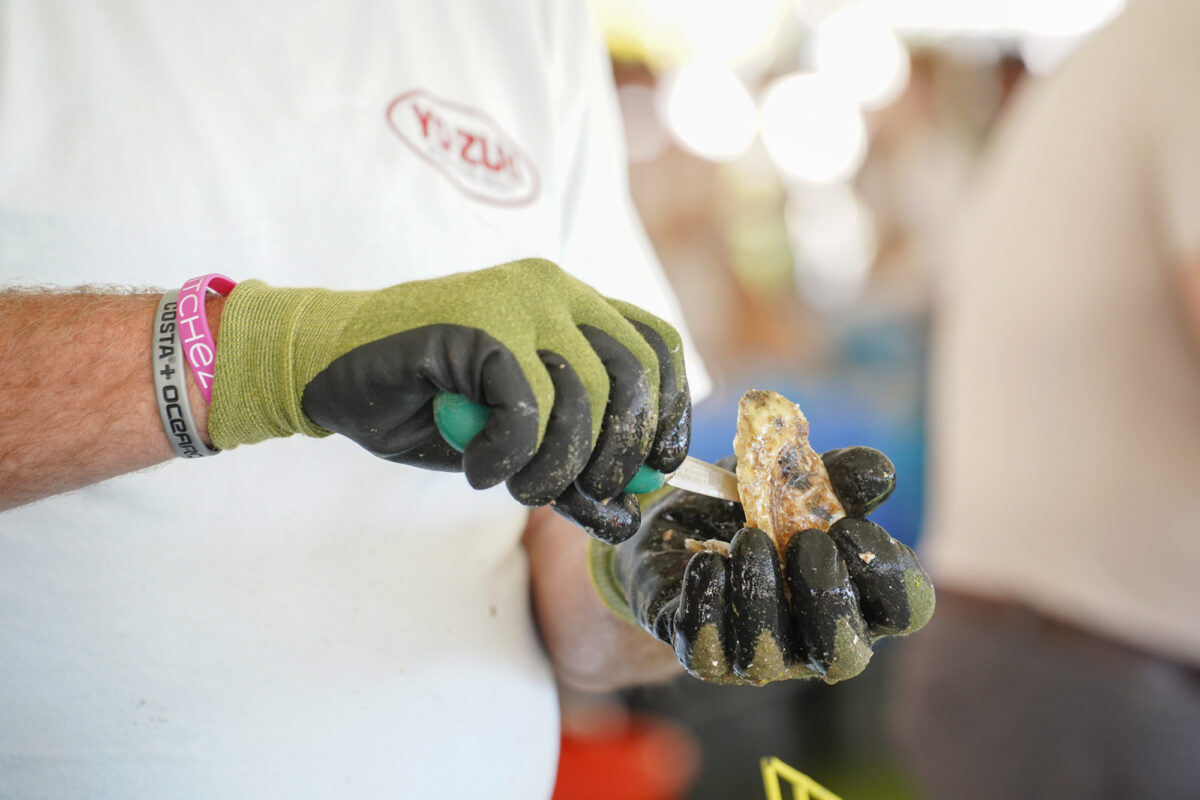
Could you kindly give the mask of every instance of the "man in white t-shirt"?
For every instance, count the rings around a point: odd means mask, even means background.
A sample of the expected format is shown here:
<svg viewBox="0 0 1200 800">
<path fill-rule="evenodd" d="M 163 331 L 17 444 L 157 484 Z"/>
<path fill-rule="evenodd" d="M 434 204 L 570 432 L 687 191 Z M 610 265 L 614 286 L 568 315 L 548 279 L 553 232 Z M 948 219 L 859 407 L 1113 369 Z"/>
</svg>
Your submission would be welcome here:
<svg viewBox="0 0 1200 800">
<path fill-rule="evenodd" d="M 695 661 L 693 641 L 714 631 L 712 599 L 748 594 L 714 574 L 682 584 L 688 556 L 637 584 L 676 609 L 653 620 L 671 650 L 624 619 L 646 611 L 625 577 L 610 576 L 602 602 L 588 575 L 588 541 L 619 543 L 639 530 L 640 503 L 624 486 L 641 464 L 670 472 L 688 449 L 690 390 L 704 392 L 704 375 L 675 327 L 681 318 L 629 202 L 611 73 L 582 4 L 555 2 L 273 3 L 0 1 L 0 275 L 9 286 L 116 284 L 184 289 L 174 303 L 159 290 L 23 288 L 0 293 L 0 792 L 4 798 L 548 797 L 559 740 L 555 681 L 598 690 L 677 674 L 680 661 L 697 676 L 727 681 L 822 676 L 843 647 L 809 657 L 797 638 L 813 625 L 852 624 L 885 635 L 856 604 L 812 613 L 808 624 L 768 631 L 787 656 L 769 673 L 721 630 L 730 665 Z M 432 417 L 431 398 L 458 393 L 492 409 L 480 434 L 451 447 Z M 932 604 L 931 593 L 914 617 L 902 592 L 889 607 L 887 635 L 919 626 Z M 773 547 L 747 556 L 705 556 L 706 568 L 753 563 L 780 571 Z M 812 567 L 832 570 L 842 595 L 877 578 L 848 577 L 840 554 Z M 788 607 L 782 593 L 752 598 L 757 618 L 779 620 Z M 856 487 L 864 465 L 842 455 L 839 470 Z M 217 272 L 233 277 L 206 293 L 193 278 Z M 893 479 L 886 477 L 859 511 L 881 500 Z M 616 549 L 598 543 L 591 551 L 610 565 Z"/>
<path fill-rule="evenodd" d="M 894 712 L 904 743 L 930 798 L 1094 797 L 1193 797 L 1200 786 L 1200 586 L 1194 570 L 1200 559 L 1200 159 L 1200 7 L 1180 0 L 1141 0 L 1087 42 L 1052 76 L 1023 90 L 999 131 L 964 218 L 938 318 L 930 526 L 921 548 L 939 585 L 939 612 L 929 631 L 905 644 Z"/>
</svg>

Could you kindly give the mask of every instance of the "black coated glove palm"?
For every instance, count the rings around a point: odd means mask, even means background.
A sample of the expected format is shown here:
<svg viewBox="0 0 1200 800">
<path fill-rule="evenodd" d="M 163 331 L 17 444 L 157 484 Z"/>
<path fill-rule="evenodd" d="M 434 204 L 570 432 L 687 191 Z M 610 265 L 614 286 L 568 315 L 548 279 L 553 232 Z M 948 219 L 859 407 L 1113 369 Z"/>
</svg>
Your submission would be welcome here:
<svg viewBox="0 0 1200 800">
<path fill-rule="evenodd" d="M 830 684 L 859 674 L 870 659 L 874 641 L 885 636 L 909 634 L 923 626 L 934 612 L 934 589 L 912 550 L 864 518 L 889 496 L 895 484 L 894 468 L 885 455 L 871 448 L 855 447 L 832 451 L 822 455 L 834 487 L 849 516 L 837 521 L 829 531 L 801 531 L 789 540 L 782 570 L 775 546 L 763 531 L 746 527 L 741 505 L 678 491 L 668 492 L 648 507 L 639 534 L 617 548 L 594 544 L 590 553 L 593 575 L 601 595 L 618 612 L 627 609 L 631 619 L 674 649 L 683 667 L 694 676 L 710 682 L 758 684 L 781 679 L 819 677 Z M 719 539 L 730 543 L 729 556 L 707 551 L 694 553 L 684 548 L 685 539 Z"/>
</svg>

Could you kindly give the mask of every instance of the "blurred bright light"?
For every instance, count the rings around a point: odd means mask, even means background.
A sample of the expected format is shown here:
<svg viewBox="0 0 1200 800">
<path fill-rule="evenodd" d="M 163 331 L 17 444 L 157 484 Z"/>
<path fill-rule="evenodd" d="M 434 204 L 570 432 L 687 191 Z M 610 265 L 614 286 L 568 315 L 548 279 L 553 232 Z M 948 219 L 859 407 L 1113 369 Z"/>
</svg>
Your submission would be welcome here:
<svg viewBox="0 0 1200 800">
<path fill-rule="evenodd" d="M 683 52 L 672 53 L 677 59 L 717 61 L 732 66 L 757 59 L 772 47 L 781 23 L 786 17 L 788 6 L 783 0 L 741 0 L 733 10 L 726 0 L 641 0 L 647 12 L 643 20 L 643 37 L 660 39 L 660 47 L 664 44 Z M 663 31 L 675 31 L 674 38 L 660 37 Z"/>
<path fill-rule="evenodd" d="M 845 6 L 906 36 L 939 39 L 963 36 L 1011 39 L 1029 37 L 1064 40 L 1083 38 L 1115 17 L 1127 5 L 1125 0 L 856 0 L 849 4 L 841 0 L 743 0 L 734 7 L 725 0 L 587 0 L 613 48 L 628 57 L 643 58 L 661 68 L 698 59 L 716 60 L 739 69 L 768 64 L 797 23 L 819 25 L 824 18 L 841 16 Z M 885 60 L 885 53 L 871 52 L 870 60 Z"/>
<path fill-rule="evenodd" d="M 793 194 L 787 204 L 785 215 L 794 254 L 797 284 L 801 293 L 813 306 L 829 310 L 844 308 L 860 297 L 867 284 L 877 245 L 875 227 L 869 210 L 848 184 L 834 184 L 815 192 L 810 188 Z"/>
<path fill-rule="evenodd" d="M 821 75 L 794 73 L 777 79 L 764 89 L 761 108 L 761 134 L 768 153 L 780 169 L 794 178 L 813 183 L 825 183 L 843 180 L 853 175 L 861 165 L 867 150 L 867 135 L 861 111 L 851 99 Z"/>
<path fill-rule="evenodd" d="M 695 62 L 666 75 L 661 86 L 660 110 L 667 127 L 683 147 L 701 157 L 716 161 L 730 160 L 744 153 L 753 142 L 756 132 L 756 115 L 754 103 L 746 87 L 728 67 L 715 62 Z"/>
<path fill-rule="evenodd" d="M 1046 2 L 1029 3 L 1031 13 L 1028 20 L 1026 32 L 1034 35 L 1046 37 L 1080 37 L 1092 32 L 1114 18 L 1124 7 L 1124 0 L 1057 0 L 1057 2 Z"/>
<path fill-rule="evenodd" d="M 864 0 L 864 5 L 887 19 L 896 29 L 925 33 L 964 33 L 1017 35 L 1030 34 L 1054 37 L 1070 37 L 1086 35 L 1113 18 L 1125 5 L 1124 0 L 1008 0 L 1004 2 L 965 2 L 961 0 Z"/>
<path fill-rule="evenodd" d="M 910 64 L 906 48 L 883 18 L 858 4 L 841 7 L 830 14 L 817 26 L 814 47 L 814 58 L 817 71 L 867 109 L 882 108 L 898 98 L 908 81 Z"/>
</svg>

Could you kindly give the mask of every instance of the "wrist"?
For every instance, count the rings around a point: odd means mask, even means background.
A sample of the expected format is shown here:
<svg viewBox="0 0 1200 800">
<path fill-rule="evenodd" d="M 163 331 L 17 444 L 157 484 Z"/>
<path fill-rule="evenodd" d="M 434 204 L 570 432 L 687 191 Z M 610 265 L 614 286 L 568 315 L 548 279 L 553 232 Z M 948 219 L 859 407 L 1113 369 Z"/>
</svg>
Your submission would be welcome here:
<svg viewBox="0 0 1200 800">
<path fill-rule="evenodd" d="M 205 445 L 212 445 L 212 438 L 208 429 L 209 405 L 196 378 L 191 369 L 184 369 L 185 379 L 190 405 L 198 434 Z M 205 311 L 214 344 L 220 344 L 220 320 L 227 297 L 211 294 L 206 298 Z"/>
<path fill-rule="evenodd" d="M 193 344 L 203 348 L 210 361 L 215 345 L 207 320 L 207 310 L 195 296 L 191 297 L 188 321 L 184 324 L 180 311 L 180 290 L 172 289 L 159 296 L 152 326 L 151 356 L 154 396 L 165 439 L 176 456 L 187 459 L 215 455 L 220 450 L 211 446 L 210 439 L 200 425 L 206 420 L 207 403 L 201 384 L 193 375 L 204 366 L 193 362 L 187 364 L 186 347 L 181 337 L 181 324 L 194 331 Z"/>
<path fill-rule="evenodd" d="M 633 625 L 638 625 L 629 607 L 627 595 L 617 576 L 615 566 L 616 547 L 589 537 L 587 544 L 587 570 L 594 590 L 604 605 L 620 618 Z"/>
<path fill-rule="evenodd" d="M 275 288 L 255 279 L 241 282 L 225 301 L 222 311 L 222 337 L 216 360 L 213 401 L 207 424 L 215 445 L 224 449 L 300 433 L 315 437 L 327 436 L 330 432 L 312 423 L 300 408 L 305 385 L 337 356 L 342 330 L 367 293 L 309 289 Z"/>
</svg>

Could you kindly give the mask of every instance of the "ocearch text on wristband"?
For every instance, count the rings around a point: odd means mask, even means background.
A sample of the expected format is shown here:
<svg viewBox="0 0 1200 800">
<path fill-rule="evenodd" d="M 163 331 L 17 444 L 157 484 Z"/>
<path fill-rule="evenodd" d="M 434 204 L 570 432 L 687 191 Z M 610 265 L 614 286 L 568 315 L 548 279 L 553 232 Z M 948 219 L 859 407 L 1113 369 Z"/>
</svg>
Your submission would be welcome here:
<svg viewBox="0 0 1200 800">
<path fill-rule="evenodd" d="M 152 349 L 155 354 L 153 360 L 153 379 L 160 418 L 166 435 L 175 453 L 182 458 L 194 458 L 215 455 L 220 450 L 204 443 L 200 436 L 191 410 L 184 373 L 186 369 L 176 356 L 180 348 L 177 325 L 177 304 L 178 290 L 170 290 L 163 295 L 158 307 L 153 334 Z"/>
<path fill-rule="evenodd" d="M 206 402 L 211 403 L 213 374 L 215 359 L 215 344 L 207 321 L 204 298 L 208 289 L 222 295 L 228 295 L 237 284 L 233 280 L 223 275 L 216 273 L 190 279 L 181 287 L 178 302 L 178 325 L 183 351 Z"/>
</svg>

